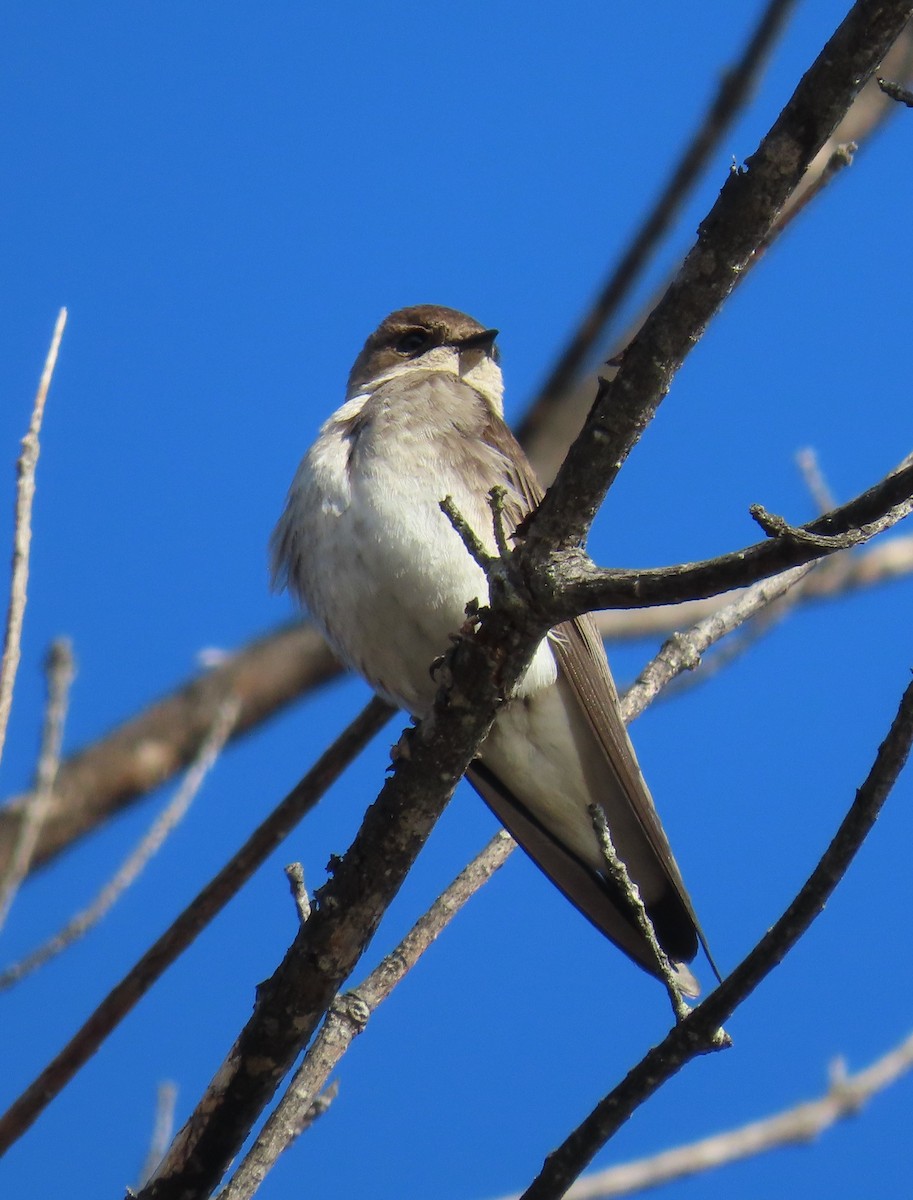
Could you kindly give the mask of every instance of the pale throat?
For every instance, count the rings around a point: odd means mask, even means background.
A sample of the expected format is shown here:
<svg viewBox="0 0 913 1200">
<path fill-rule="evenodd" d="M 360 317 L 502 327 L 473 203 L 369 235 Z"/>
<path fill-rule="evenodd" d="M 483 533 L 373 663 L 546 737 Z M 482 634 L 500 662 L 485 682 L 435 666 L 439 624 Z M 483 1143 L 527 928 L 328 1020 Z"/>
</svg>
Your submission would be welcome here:
<svg viewBox="0 0 913 1200">
<path fill-rule="evenodd" d="M 491 404 L 498 416 L 503 417 L 503 378 L 500 368 L 493 358 L 483 350 L 475 348 L 461 350 L 451 346 L 437 346 L 417 358 L 394 365 L 358 388 L 358 393 L 369 394 L 388 381 L 416 372 L 436 371 L 453 375 L 462 380 L 478 392 Z"/>
<path fill-rule="evenodd" d="M 461 368 L 458 372 L 461 378 L 486 398 L 492 405 L 499 416 L 503 417 L 503 377 L 499 366 L 489 354 L 475 350 L 469 350 L 457 355 Z"/>
</svg>

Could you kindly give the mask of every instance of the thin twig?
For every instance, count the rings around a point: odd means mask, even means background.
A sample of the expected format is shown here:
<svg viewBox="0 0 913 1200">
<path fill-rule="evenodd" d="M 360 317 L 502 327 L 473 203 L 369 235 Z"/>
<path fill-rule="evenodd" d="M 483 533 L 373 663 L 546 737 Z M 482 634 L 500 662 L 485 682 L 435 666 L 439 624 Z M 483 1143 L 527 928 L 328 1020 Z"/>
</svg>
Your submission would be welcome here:
<svg viewBox="0 0 913 1200">
<path fill-rule="evenodd" d="M 897 714 L 868 774 L 840 827 L 809 879 L 777 922 L 727 978 L 632 1069 L 548 1158 L 541 1172 L 522 1196 L 522 1200 L 557 1200 L 637 1108 L 692 1059 L 713 1048 L 721 1025 L 788 953 L 822 911 L 867 836 L 907 760 L 913 738 L 913 682 L 904 693 Z"/>
<path fill-rule="evenodd" d="M 797 597 L 801 604 L 840 598 L 860 590 L 881 585 L 913 574 L 913 535 L 898 535 L 868 547 L 864 551 L 836 556 L 829 563 L 840 563 L 840 573 L 823 572 L 819 566 L 810 576 Z M 669 635 L 682 626 L 709 618 L 746 590 L 671 605 L 665 604 L 644 609 L 612 610 L 597 613 L 596 619 L 601 635 L 607 640 L 617 642 Z"/>
<path fill-rule="evenodd" d="M 900 470 L 892 472 L 854 499 L 801 526 L 794 526 L 754 504 L 749 511 L 769 535 L 767 540 L 708 560 L 658 568 L 614 570 L 597 567 L 580 548 L 549 553 L 543 548 L 529 560 L 522 545 L 504 569 L 517 571 L 534 599 L 539 616 L 553 625 L 598 608 L 642 607 L 651 603 L 670 603 L 722 593 L 861 544 L 906 518 L 913 510 L 913 463 Z M 548 560 L 540 570 L 537 559 L 543 556 Z"/>
<path fill-rule="evenodd" d="M 35 786 L 28 805 L 23 810 L 18 835 L 10 861 L 0 880 L 0 930 L 4 925 L 18 890 L 26 876 L 44 823 L 47 817 L 60 762 L 64 729 L 70 690 L 75 672 L 72 646 L 67 639 L 59 639 L 51 645 L 46 658 L 45 668 L 48 693 Z"/>
<path fill-rule="evenodd" d="M 2 660 L 0 664 L 0 759 L 3 754 L 15 680 L 20 658 L 22 629 L 27 598 L 31 536 L 31 521 L 37 463 L 40 448 L 39 437 L 46 402 L 67 317 L 67 310 L 63 307 L 59 313 L 35 398 L 29 429 L 22 441 L 17 467 L 17 487 L 10 592 Z"/>
<path fill-rule="evenodd" d="M 659 942 L 656 933 L 637 886 L 631 878 L 623 861 L 618 855 L 611 838 L 605 813 L 601 806 L 594 804 L 589 807 L 593 826 L 601 845 L 607 876 L 624 895 L 635 918 L 638 927 L 650 946 L 671 1003 L 676 1022 L 683 1020 L 690 1010 L 682 995 L 681 979 L 677 976 L 672 963 Z"/>
<path fill-rule="evenodd" d="M 796 453 L 795 460 L 807 488 L 820 515 L 837 506 L 837 500 L 827 481 L 821 468 L 817 453 L 813 447 L 805 447 Z"/>
<path fill-rule="evenodd" d="M 303 925 L 309 919 L 311 912 L 311 906 L 305 883 L 303 867 L 299 861 L 286 865 L 284 870 L 294 900 L 299 921 Z"/>
<path fill-rule="evenodd" d="M 334 1002 L 321 1029 L 279 1103 L 243 1161 L 219 1196 L 219 1200 L 249 1200 L 278 1158 L 298 1136 L 304 1116 L 314 1103 L 330 1074 L 357 1035 L 363 1031 L 370 1017 L 466 903 L 506 860 L 516 845 L 512 838 L 502 829 L 451 883 L 393 951 L 358 985 Z"/>
<path fill-rule="evenodd" d="M 237 719 L 239 703 L 236 697 L 228 697 L 217 712 L 213 727 L 200 749 L 198 757 L 174 796 L 115 873 L 88 906 L 75 915 L 58 932 L 20 960 L 0 972 L 0 990 L 10 987 L 45 964 L 83 936 L 107 914 L 123 893 L 138 877 L 169 835 L 185 816 L 208 774 L 221 752 Z"/>
<path fill-rule="evenodd" d="M 468 553 L 482 570 L 487 572 L 495 560 L 488 552 L 484 544 L 457 508 L 451 496 L 447 495 L 439 503 L 440 509 L 448 519 L 452 527 L 462 541 Z"/>
<path fill-rule="evenodd" d="M 901 104 L 907 107 L 913 108 L 913 92 L 896 82 L 887 80 L 881 77 L 877 77 L 876 81 L 882 92 L 892 100 Z"/>
<path fill-rule="evenodd" d="M 659 691 L 684 670 L 695 670 L 707 649 L 789 591 L 813 568 L 809 564 L 763 581 L 741 593 L 727 604 L 699 622 L 686 633 L 674 633 L 622 697 L 621 710 L 625 722 L 631 722 L 644 711 Z"/>
<path fill-rule="evenodd" d="M 54 793 L 52 810 L 39 842 L 33 866 L 41 865 L 125 807 L 191 765 L 211 727 L 216 713 L 226 694 L 237 695 L 242 706 L 232 739 L 250 731 L 295 699 L 335 677 L 341 668 L 320 634 L 307 622 L 274 630 L 227 657 L 221 666 L 197 674 L 162 700 L 156 702 L 62 763 Z M 0 873 L 8 860 L 23 805 L 28 802 L 28 795 L 15 798 L 0 812 Z"/>
<path fill-rule="evenodd" d="M 255 870 L 304 816 L 376 732 L 388 721 L 394 710 L 382 700 L 374 698 L 321 756 L 299 783 L 147 951 L 97 1007 L 73 1038 L 0 1118 L 0 1156 L 6 1151 L 28 1128 L 146 992 L 248 880 Z"/>
<path fill-rule="evenodd" d="M 913 1038 L 912 1034 L 868 1067 L 852 1075 L 837 1075 L 825 1095 L 771 1116 L 652 1156 L 611 1167 L 580 1179 L 566 1192 L 566 1200 L 612 1200 L 616 1197 L 630 1195 L 789 1145 L 808 1143 L 840 1121 L 855 1116 L 872 1097 L 885 1090 L 913 1069 Z"/>
<path fill-rule="evenodd" d="M 173 1134 L 175 1109 L 177 1096 L 177 1087 L 172 1081 L 166 1081 L 159 1084 L 157 1090 L 155 1116 L 152 1134 L 137 1186 L 142 1186 L 151 1174 L 165 1152 Z"/>
</svg>

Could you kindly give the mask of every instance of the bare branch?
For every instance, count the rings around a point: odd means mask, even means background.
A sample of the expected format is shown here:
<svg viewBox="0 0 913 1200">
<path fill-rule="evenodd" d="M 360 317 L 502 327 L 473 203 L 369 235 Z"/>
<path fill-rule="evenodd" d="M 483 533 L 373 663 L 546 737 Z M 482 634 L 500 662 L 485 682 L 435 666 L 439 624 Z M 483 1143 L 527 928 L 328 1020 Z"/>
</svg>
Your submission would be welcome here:
<svg viewBox="0 0 913 1200">
<path fill-rule="evenodd" d="M 485 546 L 457 508 L 451 496 L 447 496 L 438 503 L 440 508 L 461 540 L 468 553 L 483 571 L 488 571 L 492 563 L 498 561 L 486 551 Z"/>
<path fill-rule="evenodd" d="M 612 841 L 604 811 L 599 805 L 591 805 L 589 810 L 593 825 L 599 839 L 606 867 L 606 875 L 624 896 L 635 917 L 638 926 L 649 944 L 657 964 L 677 1022 L 683 1020 L 690 1010 L 683 998 L 683 981 L 659 942 L 637 886 L 631 878 L 623 861 L 619 858 Z M 695 982 L 694 993 L 698 994 L 699 990 Z"/>
<path fill-rule="evenodd" d="M 581 1177 L 565 1192 L 565 1200 L 613 1200 L 617 1197 L 631 1195 L 792 1144 L 806 1144 L 840 1121 L 857 1114 L 872 1097 L 885 1090 L 913 1069 L 913 1039 L 912 1035 L 869 1066 L 853 1075 L 837 1074 L 825 1095 L 766 1118 L 653 1155 L 624 1163 Z M 502 1196 L 498 1200 L 522 1200 L 519 1193 Z"/>
<path fill-rule="evenodd" d="M 162 1157 L 171 1139 L 173 1133 L 177 1088 L 173 1082 L 167 1081 L 160 1084 L 157 1090 L 155 1120 L 148 1150 L 138 1181 L 140 1186 L 144 1183 Z"/>
<path fill-rule="evenodd" d="M 907 516 L 913 508 L 913 464 L 900 468 L 851 501 L 801 526 L 792 526 L 755 505 L 751 512 L 771 534 L 770 540 L 703 562 L 639 570 L 599 569 L 579 550 L 552 556 L 548 572 L 527 571 L 525 587 L 534 597 L 535 608 L 546 626 L 597 608 L 619 608 L 673 602 L 717 594 L 863 543 Z"/>
<path fill-rule="evenodd" d="M 27 1129 L 145 993 L 245 883 L 252 873 L 305 815 L 376 732 L 390 719 L 393 709 L 375 697 L 326 751 L 298 784 L 170 926 L 111 991 L 65 1047 L 0 1118 L 0 1156 Z"/>
<path fill-rule="evenodd" d="M 2 660 L 0 664 L 0 759 L 3 754 L 15 680 L 20 659 L 21 637 L 27 597 L 31 535 L 31 521 L 38 455 L 40 450 L 39 437 L 46 402 L 67 318 L 67 310 L 63 307 L 59 313 L 35 398 L 29 429 L 23 440 L 17 466 L 17 487 L 10 590 Z"/>
<path fill-rule="evenodd" d="M 299 921 L 302 925 L 309 919 L 311 911 L 310 901 L 305 884 L 303 868 L 301 862 L 295 862 L 287 865 L 284 869 L 295 904 Z"/>
<path fill-rule="evenodd" d="M 58 932 L 23 958 L 0 972 L 0 990 L 10 987 L 60 953 L 84 935 L 106 915 L 124 892 L 138 877 L 172 831 L 183 819 L 222 750 L 236 721 L 239 707 L 237 699 L 230 696 L 221 706 L 210 734 L 180 788 L 112 877 L 88 906 L 78 913 Z"/>
<path fill-rule="evenodd" d="M 617 1087 L 602 1099 L 576 1130 L 547 1158 L 542 1171 L 523 1194 L 523 1200 L 558 1200 L 601 1148 L 641 1104 L 692 1059 L 714 1048 L 722 1024 L 786 955 L 820 913 L 867 836 L 908 757 L 913 736 L 913 682 L 906 689 L 897 714 L 866 779 L 835 836 L 805 885 L 778 921 L 727 978 L 634 1067 Z"/>
<path fill-rule="evenodd" d="M 0 878 L 0 929 L 2 929 L 19 888 L 26 876 L 44 823 L 47 818 L 59 765 L 69 695 L 75 671 L 72 647 L 66 639 L 60 639 L 51 644 L 45 663 L 48 694 L 37 773 L 36 786 L 25 808 L 10 862 Z"/>
<path fill-rule="evenodd" d="M 233 738 L 250 731 L 296 698 L 335 677 L 341 668 L 319 633 L 308 623 L 277 630 L 228 657 L 222 664 L 189 680 L 184 686 L 65 761 L 60 769 L 48 817 L 36 850 L 35 864 L 42 864 L 138 798 L 193 763 L 226 695 L 238 696 L 241 707 Z M 0 813 L 0 872 L 8 861 L 27 795 L 12 800 Z"/>
<path fill-rule="evenodd" d="M 442 931 L 469 900 L 506 860 L 515 847 L 513 839 L 502 829 L 451 883 L 393 951 L 355 988 L 335 1000 L 321 1029 L 278 1105 L 230 1181 L 220 1193 L 220 1200 L 249 1200 L 278 1158 L 299 1135 L 307 1114 L 316 1102 L 330 1074 L 358 1034 L 364 1030 L 371 1015 L 413 967 Z"/>
<path fill-rule="evenodd" d="M 309 920 L 302 926 L 274 975 L 258 987 L 254 1011 L 152 1180 L 141 1194 L 142 1200 L 209 1195 L 243 1142 L 250 1128 L 303 1047 L 307 1044 L 371 939 L 382 916 L 401 885 L 456 785 L 490 728 L 500 697 L 500 685 L 491 681 L 501 654 L 502 637 L 496 621 L 487 621 L 476 637 L 460 639 L 451 653 L 455 684 L 439 693 L 431 716 L 404 734 L 397 748 L 395 770 L 370 808 L 350 848 L 342 858 L 333 860 L 331 878 L 317 891 Z M 519 676 L 524 660 L 504 664 L 510 680 Z M 534 642 L 527 639 L 525 659 L 531 658 Z"/>
<path fill-rule="evenodd" d="M 748 273 L 755 255 L 808 166 L 909 19 L 913 7 L 904 0 L 859 0 L 803 77 L 782 113 L 744 169 L 733 170 L 707 218 L 701 224 L 697 241 L 669 289 L 625 351 L 616 379 L 602 383 L 590 416 L 527 530 L 527 562 L 543 561 L 580 546 L 612 481 L 669 389 L 673 377 L 724 300 Z"/>
<path fill-rule="evenodd" d="M 816 451 L 811 447 L 806 447 L 796 453 L 795 460 L 807 488 L 818 510 L 822 514 L 837 506 L 837 500 L 824 475 Z"/>
<path fill-rule="evenodd" d="M 882 92 L 893 101 L 900 103 L 907 107 L 913 108 L 913 93 L 896 82 L 887 80 L 881 77 L 877 77 L 877 83 Z"/>
<path fill-rule="evenodd" d="M 823 564 L 810 574 L 796 596 L 798 602 L 803 604 L 815 601 L 837 598 L 913 574 L 913 534 L 894 537 L 867 548 L 864 553 L 841 553 L 828 560 L 826 573 L 822 568 Z M 739 595 L 741 591 L 733 594 L 683 602 L 677 605 L 657 605 L 648 609 L 607 611 L 597 614 L 596 619 L 601 635 L 610 641 L 623 641 L 670 634 L 679 628 L 710 617 Z M 831 571 L 839 563 L 840 571 Z"/>
</svg>

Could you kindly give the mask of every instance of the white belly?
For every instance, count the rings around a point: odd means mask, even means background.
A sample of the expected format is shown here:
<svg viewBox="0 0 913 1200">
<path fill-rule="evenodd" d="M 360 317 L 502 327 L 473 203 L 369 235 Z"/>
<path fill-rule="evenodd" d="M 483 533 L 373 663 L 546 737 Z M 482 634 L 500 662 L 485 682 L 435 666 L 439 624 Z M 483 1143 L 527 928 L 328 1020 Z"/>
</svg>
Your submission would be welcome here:
<svg viewBox="0 0 913 1200">
<path fill-rule="evenodd" d="M 448 651 L 451 636 L 464 624 L 466 605 L 474 600 L 483 605 L 488 603 L 487 579 L 438 505 L 448 494 L 490 552 L 494 549 L 491 514 L 485 502 L 467 491 L 458 478 L 425 473 L 420 479 L 392 473 L 384 460 L 374 460 L 369 471 L 351 473 L 341 445 L 308 455 L 295 482 L 293 508 L 287 515 L 298 529 L 307 569 L 294 576 L 294 586 L 341 657 L 368 680 L 377 691 L 419 717 L 429 710 L 437 689 L 431 670 L 433 662 Z M 536 690 L 557 678 L 554 660 L 547 643 L 543 642 L 520 690 Z"/>
</svg>

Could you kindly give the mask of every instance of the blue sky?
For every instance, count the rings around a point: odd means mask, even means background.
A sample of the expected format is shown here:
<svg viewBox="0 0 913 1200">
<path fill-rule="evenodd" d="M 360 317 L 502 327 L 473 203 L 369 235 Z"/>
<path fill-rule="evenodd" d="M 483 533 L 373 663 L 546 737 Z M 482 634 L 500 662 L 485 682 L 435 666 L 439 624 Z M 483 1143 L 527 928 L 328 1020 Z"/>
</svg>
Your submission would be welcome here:
<svg viewBox="0 0 913 1200">
<path fill-rule="evenodd" d="M 0 24 L 0 322 L 0 444 L 11 498 L 14 462 L 57 308 L 71 312 L 41 444 L 31 595 L 17 699 L 0 786 L 5 796 L 28 784 L 40 720 L 42 651 L 55 634 L 72 636 L 80 665 L 66 741 L 73 750 L 192 673 L 201 648 L 233 648 L 290 616 L 289 603 L 268 593 L 265 545 L 295 466 L 325 415 L 341 401 L 348 367 L 366 335 L 389 309 L 418 301 L 451 304 L 500 329 L 510 417 L 517 419 L 695 123 L 754 16 L 722 1 L 638 10 L 575 1 L 567 6 L 459 5 L 26 4 L 13 0 Z M 664 993 L 610 947 L 517 855 L 378 1014 L 340 1068 L 340 1098 L 263 1185 L 269 1200 L 301 1194 L 479 1200 L 524 1186 L 545 1154 L 668 1028 Z M 606 503 L 591 544 L 599 561 L 635 567 L 699 558 L 756 540 L 746 508 L 755 501 L 799 521 L 813 511 L 792 456 L 812 444 L 839 498 L 864 490 L 911 449 L 908 353 L 913 116 L 902 113 L 754 271 L 693 354 Z M 909 677 L 911 583 L 907 581 L 800 613 L 711 683 L 642 717 L 632 736 L 717 958 L 731 968 L 782 910 L 821 852 L 867 770 Z M 119 1196 L 144 1157 L 158 1080 L 175 1080 L 183 1118 L 215 1070 L 295 930 L 281 864 L 301 858 L 311 887 L 319 886 L 329 854 L 343 852 L 382 779 L 392 726 L 137 1010 L 0 1166 L 9 1195 Z M 807 940 L 730 1023 L 735 1049 L 692 1065 L 630 1122 L 599 1162 L 618 1161 L 765 1114 L 820 1092 L 835 1055 L 860 1068 L 909 1032 L 912 970 L 902 915 L 910 908 L 911 779 L 905 776 L 854 867 Z M 117 910 L 82 945 L 1 1000 L 3 1103 L 13 1097 L 366 700 L 365 686 L 351 679 L 323 691 L 226 753 L 186 822 Z M 825 1140 L 670 1188 L 676 1196 L 885 1194 L 910 1167 L 908 1080 Z M 802 5 L 750 108 L 723 144 L 668 253 L 686 248 L 732 163 L 745 160 L 846 8 L 826 0 Z M 47 935 L 96 889 L 152 816 L 156 796 L 27 886 L 3 936 L 4 962 Z M 462 787 L 380 932 L 374 962 L 495 828 L 482 803 Z M 643 643 L 611 654 L 620 683 L 631 678 L 656 647 Z M 0 504 L 0 545 L 9 544 L 11 503 Z"/>
</svg>

